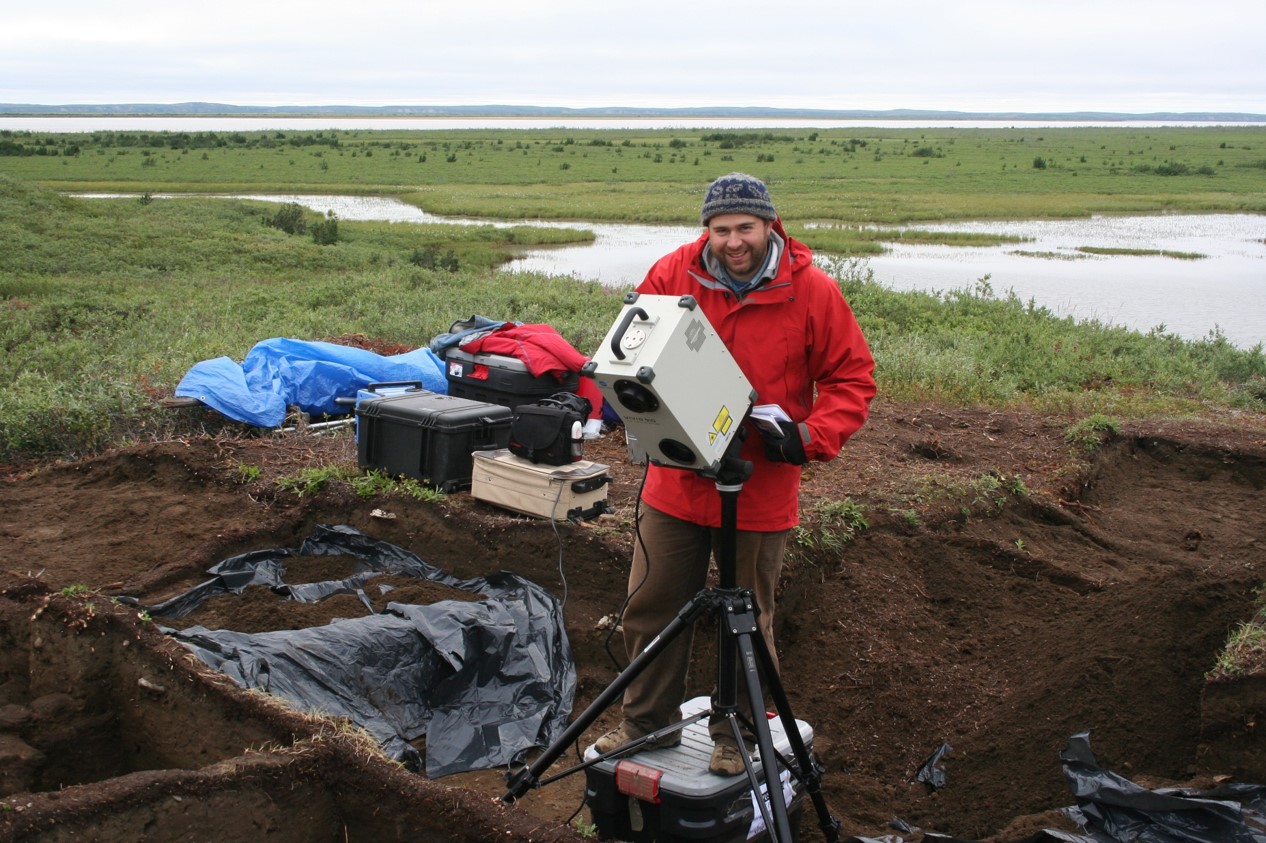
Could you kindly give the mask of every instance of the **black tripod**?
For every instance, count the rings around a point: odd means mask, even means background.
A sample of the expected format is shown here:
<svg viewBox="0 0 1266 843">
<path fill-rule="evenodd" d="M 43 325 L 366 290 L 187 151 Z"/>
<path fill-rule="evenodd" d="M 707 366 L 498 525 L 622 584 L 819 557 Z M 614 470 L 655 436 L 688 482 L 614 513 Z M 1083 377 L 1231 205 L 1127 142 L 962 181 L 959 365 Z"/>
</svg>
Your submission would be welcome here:
<svg viewBox="0 0 1266 843">
<path fill-rule="evenodd" d="M 718 618 L 718 678 L 713 713 L 724 717 L 742 756 L 752 793 L 761 793 L 755 767 L 743 737 L 738 706 L 739 674 L 743 675 L 754 722 L 746 724 L 754 735 L 763 765 L 769 799 L 756 799 L 772 840 L 788 843 L 793 839 L 786 805 L 779 785 L 778 760 L 803 784 L 816 810 L 826 841 L 839 840 L 840 822 L 831 815 L 821 792 L 821 767 L 805 746 L 765 641 L 757 626 L 758 608 L 750 590 L 737 588 L 736 573 L 737 498 L 752 470 L 752 464 L 727 454 L 714 476 L 722 501 L 722 527 L 716 555 L 720 575 L 718 588 L 705 589 L 689 601 L 663 631 L 654 639 L 532 764 L 508 776 L 508 789 L 501 800 L 510 805 L 532 788 L 566 776 L 613 756 L 623 754 L 645 742 L 645 737 L 541 782 L 540 776 L 612 704 L 659 653 L 700 618 L 710 614 Z M 768 720 L 758 715 L 765 710 L 759 671 L 763 669 L 770 695 L 794 756 L 794 766 L 775 752 Z M 657 732 L 653 736 L 681 728 L 687 721 Z"/>
</svg>

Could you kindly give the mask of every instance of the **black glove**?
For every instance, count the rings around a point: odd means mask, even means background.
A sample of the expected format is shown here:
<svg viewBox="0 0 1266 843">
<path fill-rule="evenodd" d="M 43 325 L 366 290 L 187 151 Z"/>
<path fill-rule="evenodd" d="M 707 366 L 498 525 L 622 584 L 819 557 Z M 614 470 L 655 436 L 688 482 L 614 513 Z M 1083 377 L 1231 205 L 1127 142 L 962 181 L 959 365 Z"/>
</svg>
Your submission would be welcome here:
<svg viewBox="0 0 1266 843">
<path fill-rule="evenodd" d="M 763 426 L 760 427 L 766 457 L 772 461 L 788 463 L 794 465 L 803 465 L 807 460 L 800 426 L 790 421 L 779 421 L 779 432 L 772 431 Z"/>
</svg>

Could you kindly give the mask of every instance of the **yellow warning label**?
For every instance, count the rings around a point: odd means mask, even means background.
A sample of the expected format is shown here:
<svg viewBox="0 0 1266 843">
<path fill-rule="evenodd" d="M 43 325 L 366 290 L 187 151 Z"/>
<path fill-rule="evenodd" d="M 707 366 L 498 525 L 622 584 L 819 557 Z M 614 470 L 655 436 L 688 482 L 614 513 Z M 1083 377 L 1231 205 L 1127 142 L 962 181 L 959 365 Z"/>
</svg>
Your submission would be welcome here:
<svg viewBox="0 0 1266 843">
<path fill-rule="evenodd" d="M 733 418 L 727 407 L 722 406 L 712 424 L 713 436 L 719 435 L 723 436 L 728 433 L 733 423 Z"/>
</svg>

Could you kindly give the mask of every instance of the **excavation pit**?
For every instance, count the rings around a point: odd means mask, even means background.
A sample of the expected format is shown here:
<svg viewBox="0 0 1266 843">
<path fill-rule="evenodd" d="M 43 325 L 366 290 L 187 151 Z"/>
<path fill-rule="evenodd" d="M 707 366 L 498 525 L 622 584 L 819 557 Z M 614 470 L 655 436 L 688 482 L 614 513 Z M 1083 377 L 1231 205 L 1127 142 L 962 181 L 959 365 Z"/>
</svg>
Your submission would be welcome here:
<svg viewBox="0 0 1266 843">
<path fill-rule="evenodd" d="M 838 462 L 805 471 L 804 532 L 787 564 L 778 616 L 780 656 L 794 713 L 813 724 L 827 800 L 851 834 L 881 837 L 895 816 L 912 828 L 1011 843 L 1041 828 L 1076 829 L 1058 811 L 1073 801 L 1058 760 L 1071 735 L 1088 730 L 1101 764 L 1146 786 L 1266 779 L 1257 728 L 1263 705 L 1259 676 L 1205 681 L 1230 631 L 1253 616 L 1266 565 L 1261 512 L 1266 446 L 1252 428 L 1174 422 L 1126 429 L 1091 454 L 1063 440 L 1064 423 L 1021 414 L 881 406 Z M 580 839 L 566 824 L 580 805 L 581 775 L 529 792 L 514 808 L 499 805 L 505 782 L 500 769 L 427 779 L 386 759 L 343 721 L 305 715 L 210 670 L 137 610 L 194 588 L 217 561 L 263 548 L 295 546 L 319 524 L 347 524 L 466 579 L 513 570 L 565 600 L 564 616 L 577 667 L 576 711 L 602 690 L 618 670 L 606 653 L 621 648 L 608 623 L 626 589 L 632 507 L 640 469 L 622 462 L 623 441 L 594 444 L 586 456 L 614 466 L 613 515 L 592 523 L 556 525 L 502 512 L 456 493 L 441 503 L 360 498 L 334 489 L 297 499 L 236 480 L 240 464 L 292 475 L 313 453 L 354 461 L 352 442 L 263 438 L 148 444 L 0 482 L 0 553 L 6 561 L 0 608 L 0 784 L 0 836 L 26 840 L 165 840 L 215 829 L 219 839 L 383 839 L 410 834 L 438 839 Z M 871 525 L 837 546 L 819 540 L 820 502 L 847 498 L 863 506 Z M 944 742 L 946 787 L 934 791 L 915 779 L 919 764 Z M 689 692 L 706 693 L 712 682 L 708 641 L 701 640 Z M 226 597 L 210 625 L 251 622 L 250 598 L 234 606 Z M 323 618 L 274 615 L 250 629 L 311 626 Z M 367 608 L 346 595 L 328 609 L 344 617 Z M 586 736 L 613 725 L 614 711 Z M 937 454 L 914 446 L 938 441 Z"/>
</svg>

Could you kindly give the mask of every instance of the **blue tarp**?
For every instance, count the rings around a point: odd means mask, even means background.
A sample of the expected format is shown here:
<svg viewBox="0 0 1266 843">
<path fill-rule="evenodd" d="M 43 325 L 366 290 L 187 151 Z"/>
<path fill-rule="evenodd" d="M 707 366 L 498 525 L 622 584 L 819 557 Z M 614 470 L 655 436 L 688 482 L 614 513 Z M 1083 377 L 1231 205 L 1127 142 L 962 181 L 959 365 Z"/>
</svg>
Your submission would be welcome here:
<svg viewBox="0 0 1266 843">
<path fill-rule="evenodd" d="M 232 419 L 263 427 L 277 427 L 283 423 L 288 406 L 294 405 L 310 415 L 346 415 L 350 408 L 336 403 L 336 398 L 356 398 L 357 392 L 372 383 L 419 381 L 429 392 L 448 393 L 443 360 L 427 347 L 394 356 L 383 356 L 371 351 L 331 343 L 274 338 L 255 344 L 240 365 L 226 356 L 196 363 L 178 384 L 174 395 L 194 398 Z"/>
</svg>

